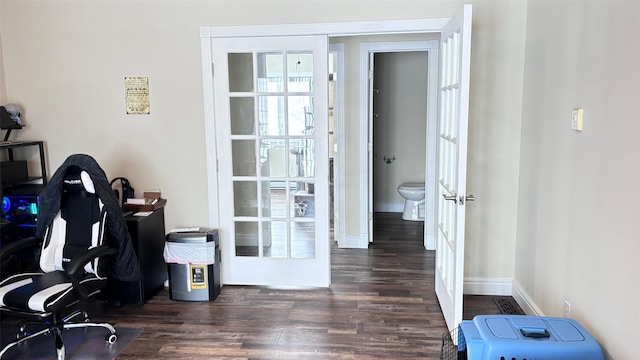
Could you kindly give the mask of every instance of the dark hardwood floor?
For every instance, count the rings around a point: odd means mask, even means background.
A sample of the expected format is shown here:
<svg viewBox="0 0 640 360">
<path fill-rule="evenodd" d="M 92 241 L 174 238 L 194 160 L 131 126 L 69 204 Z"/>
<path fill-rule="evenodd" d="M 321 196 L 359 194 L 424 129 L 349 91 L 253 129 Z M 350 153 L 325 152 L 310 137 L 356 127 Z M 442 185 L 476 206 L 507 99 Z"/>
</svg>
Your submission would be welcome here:
<svg viewBox="0 0 640 360">
<path fill-rule="evenodd" d="M 222 358 L 245 359 L 386 359 L 405 358 L 438 359 L 440 354 L 441 336 L 448 332 L 434 292 L 434 252 L 424 250 L 422 243 L 422 223 L 401 221 L 400 214 L 376 213 L 375 240 L 367 250 L 342 249 L 332 246 L 332 286 L 327 288 L 288 289 L 252 286 L 224 286 L 218 298 L 212 302 L 182 302 L 170 301 L 167 290 L 161 290 L 143 306 L 127 304 L 119 308 L 107 305 L 97 306 L 92 316 L 93 320 L 106 320 L 117 326 L 140 327 L 145 329 L 117 359 L 201 359 Z M 481 313 L 500 313 L 490 297 L 474 296 L 465 298 L 465 318 Z"/>
</svg>

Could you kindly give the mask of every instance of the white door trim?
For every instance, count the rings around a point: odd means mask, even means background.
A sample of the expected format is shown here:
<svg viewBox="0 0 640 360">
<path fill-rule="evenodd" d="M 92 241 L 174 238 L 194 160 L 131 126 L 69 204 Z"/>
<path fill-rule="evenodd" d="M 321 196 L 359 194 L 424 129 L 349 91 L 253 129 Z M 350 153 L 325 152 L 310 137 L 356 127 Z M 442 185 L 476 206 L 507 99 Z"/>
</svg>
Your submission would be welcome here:
<svg viewBox="0 0 640 360">
<path fill-rule="evenodd" d="M 360 109 L 370 109 L 369 69 L 370 63 L 370 56 L 375 53 L 392 52 L 426 51 L 428 55 L 427 72 L 428 70 L 427 99 L 426 135 L 425 193 L 426 195 L 425 208 L 424 247 L 429 250 L 435 250 L 435 211 L 436 177 L 436 160 L 438 92 L 438 56 L 439 40 L 433 40 L 429 41 L 377 42 L 363 42 L 360 46 Z M 372 159 L 369 149 L 369 144 L 372 143 L 373 117 L 370 111 L 360 111 L 360 139 L 367 139 L 361 141 L 360 152 L 360 209 L 373 209 L 372 199 L 373 189 L 370 182 L 371 178 Z M 371 219 L 367 211 L 360 211 L 360 233 L 363 234 L 358 244 L 359 248 L 367 248 L 369 242 L 373 241 L 373 231 L 371 231 Z"/>
<path fill-rule="evenodd" d="M 334 238 L 340 248 L 347 247 L 347 240 L 346 225 L 345 221 L 340 219 L 346 212 L 346 205 L 344 192 L 345 188 L 346 174 L 345 133 L 345 43 L 336 43 L 334 44 L 329 44 L 329 52 L 336 52 L 337 63 L 335 64 L 338 76 L 334 89 L 334 107 L 333 111 L 334 123 L 334 140 L 337 145 L 337 151 L 334 156 L 334 215 Z"/>
<path fill-rule="evenodd" d="M 451 18 L 430 18 L 425 19 L 391 20 L 342 22 L 320 23 L 294 24 L 255 25 L 245 26 L 228 26 L 200 27 L 201 38 L 219 37 L 272 36 L 318 35 L 339 36 L 352 36 L 394 34 L 439 33 Z"/>
<path fill-rule="evenodd" d="M 218 156 L 217 151 L 216 130 L 215 126 L 213 80 L 213 51 L 210 38 L 201 36 L 201 49 L 203 81 L 204 112 L 205 124 L 205 137 L 206 145 L 205 147 L 207 168 L 208 200 L 209 218 L 209 227 L 219 229 L 219 204 L 218 170 L 217 161 Z"/>
</svg>

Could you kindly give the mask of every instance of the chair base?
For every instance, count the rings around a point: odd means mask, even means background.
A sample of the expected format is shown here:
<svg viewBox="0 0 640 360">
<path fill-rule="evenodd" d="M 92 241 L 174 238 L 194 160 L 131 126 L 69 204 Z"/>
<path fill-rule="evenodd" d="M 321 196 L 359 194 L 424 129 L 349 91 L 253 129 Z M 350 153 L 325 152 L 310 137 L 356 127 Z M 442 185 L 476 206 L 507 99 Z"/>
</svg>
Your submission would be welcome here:
<svg viewBox="0 0 640 360">
<path fill-rule="evenodd" d="M 107 329 L 109 332 L 105 338 L 106 343 L 112 344 L 117 341 L 117 336 L 115 328 L 110 323 L 104 323 L 84 322 L 76 323 L 64 322 L 80 314 L 83 314 L 87 320 L 85 312 L 77 311 L 66 317 L 62 322 L 52 324 L 38 323 L 47 327 L 37 332 L 28 334 L 26 331 L 26 325 L 35 323 L 33 322 L 23 322 L 19 323 L 19 331 L 16 340 L 6 345 L 0 352 L 0 359 L 2 359 L 5 353 L 14 346 L 28 340 L 51 332 L 54 336 L 57 355 L 57 360 L 64 360 L 65 356 L 65 348 L 61 336 L 61 331 L 71 329 L 78 328 L 101 327 Z"/>
</svg>

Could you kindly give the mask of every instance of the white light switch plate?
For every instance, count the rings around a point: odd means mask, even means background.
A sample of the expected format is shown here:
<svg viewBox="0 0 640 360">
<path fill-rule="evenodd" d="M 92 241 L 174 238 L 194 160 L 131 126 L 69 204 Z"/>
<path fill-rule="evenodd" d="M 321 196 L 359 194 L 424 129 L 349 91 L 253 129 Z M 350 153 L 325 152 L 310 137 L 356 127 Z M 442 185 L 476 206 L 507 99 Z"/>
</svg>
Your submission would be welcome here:
<svg viewBox="0 0 640 360">
<path fill-rule="evenodd" d="M 577 108 L 572 110 L 571 126 L 571 130 L 582 131 L 583 125 L 583 109 L 581 108 Z"/>
</svg>

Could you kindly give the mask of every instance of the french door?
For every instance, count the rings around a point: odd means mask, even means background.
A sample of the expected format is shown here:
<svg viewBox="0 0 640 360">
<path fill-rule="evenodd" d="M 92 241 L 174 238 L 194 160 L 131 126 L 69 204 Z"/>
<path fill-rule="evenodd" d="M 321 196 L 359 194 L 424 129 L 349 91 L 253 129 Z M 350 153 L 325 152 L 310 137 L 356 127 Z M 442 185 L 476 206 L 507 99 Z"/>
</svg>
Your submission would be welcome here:
<svg viewBox="0 0 640 360">
<path fill-rule="evenodd" d="M 218 171 L 219 223 L 222 257 L 221 272 L 224 284 L 284 285 L 299 286 L 330 286 L 329 242 L 328 143 L 328 94 L 327 36 L 287 36 L 272 37 L 213 38 L 213 80 Z"/>
<path fill-rule="evenodd" d="M 436 293 L 449 330 L 456 328 L 462 320 L 463 304 L 465 215 L 466 202 L 473 199 L 473 195 L 466 195 L 467 142 L 470 74 L 471 22 L 472 10 L 471 5 L 465 5 L 463 9 L 445 25 L 441 33 L 440 92 L 440 99 L 438 129 L 438 160 L 436 252 Z"/>
</svg>

